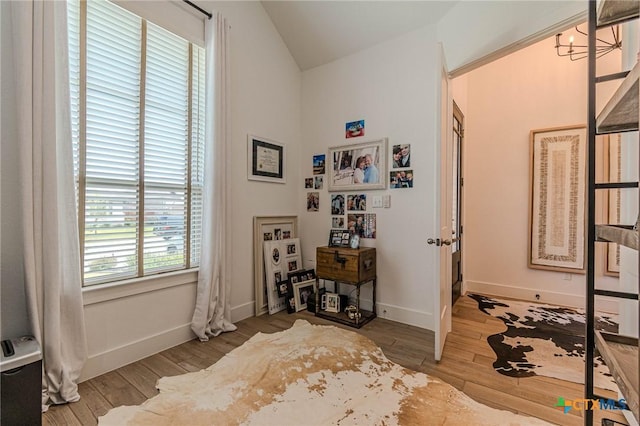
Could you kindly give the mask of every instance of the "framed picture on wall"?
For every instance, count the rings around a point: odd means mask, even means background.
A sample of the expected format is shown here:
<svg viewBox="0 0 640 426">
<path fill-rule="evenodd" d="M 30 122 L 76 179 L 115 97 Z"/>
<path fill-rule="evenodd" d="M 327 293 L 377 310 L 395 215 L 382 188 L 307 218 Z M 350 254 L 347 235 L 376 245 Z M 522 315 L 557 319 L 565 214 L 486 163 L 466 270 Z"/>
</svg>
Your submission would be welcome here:
<svg viewBox="0 0 640 426">
<path fill-rule="evenodd" d="M 360 137 L 365 135 L 365 120 L 356 120 L 358 121 L 348 122 L 345 125 L 345 137 L 347 138 Z"/>
<path fill-rule="evenodd" d="M 248 137 L 248 179 L 253 180 L 278 183 L 286 183 L 286 178 L 285 174 L 286 166 L 286 154 L 285 145 L 270 139 L 249 134 Z"/>
<path fill-rule="evenodd" d="M 313 156 L 313 174 L 316 175 L 324 175 L 325 173 L 325 154 L 319 154 Z"/>
<path fill-rule="evenodd" d="M 587 133 L 584 125 L 532 130 L 530 134 L 531 164 L 530 168 L 529 255 L 528 264 L 530 268 L 580 273 L 585 273 L 586 195 L 586 143 Z"/>
<path fill-rule="evenodd" d="M 337 146 L 329 148 L 329 154 L 328 158 L 329 164 L 328 188 L 329 192 L 344 191 L 359 191 L 375 189 L 386 189 L 386 161 L 387 138 L 358 144 Z"/>
</svg>

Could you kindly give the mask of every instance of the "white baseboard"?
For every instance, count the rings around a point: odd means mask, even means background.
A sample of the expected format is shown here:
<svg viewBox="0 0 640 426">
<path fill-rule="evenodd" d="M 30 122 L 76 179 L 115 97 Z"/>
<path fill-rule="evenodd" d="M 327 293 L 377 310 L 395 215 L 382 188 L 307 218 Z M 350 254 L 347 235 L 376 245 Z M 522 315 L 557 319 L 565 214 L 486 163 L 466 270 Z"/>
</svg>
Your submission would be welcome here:
<svg viewBox="0 0 640 426">
<path fill-rule="evenodd" d="M 130 343 L 98 354 L 90 355 L 83 368 L 80 378 L 80 382 L 85 381 L 100 375 L 124 366 L 162 351 L 181 344 L 195 338 L 195 334 L 191 330 L 191 325 L 189 323 Z M 255 311 L 255 304 L 253 301 L 231 308 L 231 321 L 234 323 L 253 316 Z"/>
<path fill-rule="evenodd" d="M 255 300 L 247 303 L 231 308 L 231 322 L 235 323 L 247 318 L 255 316 Z"/>
<path fill-rule="evenodd" d="M 467 292 L 478 293 L 491 296 L 512 298 L 515 299 L 535 302 L 552 304 L 582 309 L 585 309 L 585 296 L 556 292 L 546 291 L 534 288 L 513 287 L 501 284 L 473 281 L 464 281 L 463 292 Z M 618 303 L 615 299 L 599 297 L 597 309 L 604 312 L 618 313 Z M 538 294 L 540 298 L 536 298 Z"/>
<path fill-rule="evenodd" d="M 90 355 L 82 371 L 79 382 L 82 382 L 116 369 L 150 356 L 162 351 L 186 342 L 195 338 L 195 334 L 191 330 L 191 324 L 189 323 L 166 331 L 98 354 Z"/>
<path fill-rule="evenodd" d="M 433 316 L 431 313 L 409 309 L 392 305 L 377 303 L 377 316 L 383 318 L 402 323 L 432 330 L 433 328 Z M 231 308 L 231 321 L 235 323 L 255 315 L 255 302 L 251 302 Z M 371 299 L 361 299 L 360 305 L 362 309 L 370 310 L 373 303 Z"/>
<path fill-rule="evenodd" d="M 99 353 L 90 355 L 83 368 L 79 381 L 82 382 L 93 378 L 186 342 L 196 337 L 191 328 L 191 324 L 187 323 L 169 330 L 131 342 L 121 346 Z M 431 313 L 408 309 L 392 305 L 378 303 L 377 310 L 379 317 L 423 328 L 433 329 L 433 319 Z M 254 315 L 255 302 L 250 302 L 232 308 L 231 319 L 234 323 Z"/>
<path fill-rule="evenodd" d="M 393 305 L 380 303 L 378 301 L 377 306 L 377 316 L 383 318 L 394 321 L 431 330 L 434 330 L 434 322 L 432 313 L 405 308 Z"/>
</svg>

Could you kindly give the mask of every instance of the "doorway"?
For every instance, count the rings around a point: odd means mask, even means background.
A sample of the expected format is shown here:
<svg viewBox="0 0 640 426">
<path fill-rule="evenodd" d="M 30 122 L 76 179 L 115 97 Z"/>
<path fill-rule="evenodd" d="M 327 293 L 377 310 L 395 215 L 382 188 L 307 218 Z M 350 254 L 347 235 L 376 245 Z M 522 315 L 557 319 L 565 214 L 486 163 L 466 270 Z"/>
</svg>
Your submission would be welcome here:
<svg viewBox="0 0 640 426">
<path fill-rule="evenodd" d="M 448 327 L 451 322 L 452 305 L 459 294 L 469 291 L 492 294 L 516 287 L 511 276 L 530 272 L 523 266 L 522 237 L 527 238 L 528 203 L 526 202 L 529 184 L 529 156 L 523 153 L 528 152 L 528 131 L 543 126 L 529 122 L 535 119 L 543 123 L 560 120 L 558 111 L 567 112 L 575 109 L 559 108 L 558 102 L 522 102 L 524 89 L 530 96 L 546 95 L 548 91 L 553 98 L 567 90 L 535 91 L 540 87 L 547 87 L 552 78 L 542 79 L 540 75 L 530 71 L 545 63 L 544 71 L 553 74 L 558 67 L 573 66 L 557 61 L 555 49 L 549 49 L 546 39 L 583 20 L 584 16 L 577 15 L 568 20 L 563 21 L 448 72 L 441 86 L 441 97 L 448 96 L 447 102 L 440 98 L 440 153 L 440 173 L 435 173 L 438 180 L 440 209 L 439 221 L 434 228 L 440 234 L 426 240 L 428 244 L 441 245 L 437 260 L 439 285 L 434 293 L 435 358 L 439 361 Z M 513 83 L 518 76 L 532 76 L 543 81 L 523 86 L 510 87 L 508 92 L 494 90 L 494 83 Z M 473 132 L 473 144 L 463 144 L 468 128 Z M 488 105 L 500 109 L 500 113 L 487 114 Z M 569 80 L 577 86 L 582 79 L 576 77 Z M 542 109 L 538 106 L 548 104 L 555 108 Z M 535 50 L 535 57 L 530 56 L 529 48 Z M 506 108 L 505 99 L 514 102 Z M 576 98 L 571 96 L 566 102 L 574 102 Z M 576 67 L 581 64 L 568 61 Z M 453 106 L 455 97 L 458 109 Z M 454 141 L 458 150 L 454 153 Z M 463 170 L 467 181 L 463 181 Z"/>
<path fill-rule="evenodd" d="M 463 199 L 462 195 L 463 185 L 462 167 L 463 149 L 464 127 L 464 117 L 460 109 L 454 99 L 453 104 L 453 121 L 452 144 L 452 225 L 451 252 L 452 260 L 451 264 L 452 270 L 452 307 L 461 295 L 462 287 L 462 233 L 463 229 L 462 222 L 462 203 Z"/>
</svg>

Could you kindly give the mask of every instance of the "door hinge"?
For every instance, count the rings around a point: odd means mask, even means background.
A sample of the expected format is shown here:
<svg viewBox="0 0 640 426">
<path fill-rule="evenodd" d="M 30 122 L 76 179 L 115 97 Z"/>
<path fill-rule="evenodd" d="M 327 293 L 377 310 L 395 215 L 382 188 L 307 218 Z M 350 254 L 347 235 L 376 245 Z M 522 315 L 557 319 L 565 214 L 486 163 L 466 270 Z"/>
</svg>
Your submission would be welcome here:
<svg viewBox="0 0 640 426">
<path fill-rule="evenodd" d="M 460 230 L 459 231 L 461 236 L 463 233 L 463 227 L 464 226 L 460 225 Z"/>
<path fill-rule="evenodd" d="M 464 184 L 464 179 L 462 176 L 460 179 L 460 186 L 463 186 Z"/>
</svg>

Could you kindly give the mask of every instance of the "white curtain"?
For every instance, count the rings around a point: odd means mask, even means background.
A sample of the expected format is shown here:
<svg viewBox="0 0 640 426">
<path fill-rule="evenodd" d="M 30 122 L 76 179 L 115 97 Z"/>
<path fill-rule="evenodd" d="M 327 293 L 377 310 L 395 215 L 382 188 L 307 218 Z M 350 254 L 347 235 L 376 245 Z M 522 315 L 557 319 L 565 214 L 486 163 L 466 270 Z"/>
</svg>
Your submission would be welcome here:
<svg viewBox="0 0 640 426">
<path fill-rule="evenodd" d="M 228 230 L 230 205 L 228 188 L 229 180 L 230 143 L 230 89 L 229 84 L 230 66 L 228 56 L 228 35 L 230 27 L 225 18 L 219 13 L 215 13 L 205 26 L 206 61 L 205 154 L 205 171 L 203 219 L 200 263 L 196 304 L 192 320 L 191 328 L 201 341 L 207 341 L 210 336 L 216 336 L 223 332 L 236 330 L 230 319 L 230 234 Z"/>
<path fill-rule="evenodd" d="M 81 273 L 76 205 L 74 190 L 70 111 L 66 6 L 66 2 L 42 0 L 11 2 L 13 58 L 16 93 L 15 103 L 20 151 L 20 187 L 22 203 L 24 249 L 25 287 L 31 328 L 43 351 L 43 411 L 49 403 L 65 403 L 79 400 L 77 381 L 87 355 L 81 289 Z"/>
</svg>

